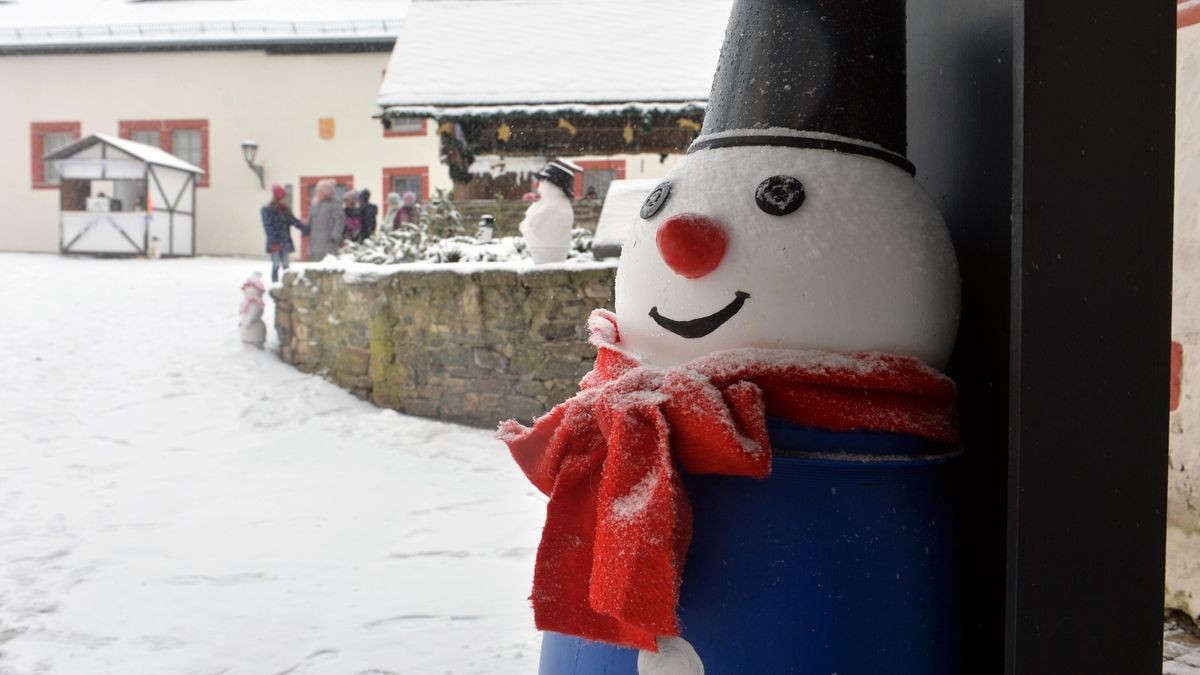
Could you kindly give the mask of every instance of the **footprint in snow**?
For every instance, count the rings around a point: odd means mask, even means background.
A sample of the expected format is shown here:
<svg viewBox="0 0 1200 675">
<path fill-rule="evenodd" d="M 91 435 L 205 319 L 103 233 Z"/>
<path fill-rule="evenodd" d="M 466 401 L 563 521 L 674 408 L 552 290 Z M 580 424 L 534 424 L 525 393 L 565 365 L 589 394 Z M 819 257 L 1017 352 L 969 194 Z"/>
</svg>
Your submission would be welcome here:
<svg viewBox="0 0 1200 675">
<path fill-rule="evenodd" d="M 439 618 L 435 615 L 427 614 L 407 614 L 375 620 L 362 624 L 362 627 L 366 629 L 372 629 L 392 623 L 414 621 L 431 620 Z"/>
<path fill-rule="evenodd" d="M 139 638 L 139 642 L 151 651 L 164 651 L 182 648 L 188 644 L 187 641 L 172 636 L 162 635 L 150 635 Z"/>
<path fill-rule="evenodd" d="M 227 586 L 271 579 L 269 575 L 262 573 L 241 573 L 221 576 L 193 575 L 170 577 L 162 580 L 163 583 L 174 585 L 201 585 L 205 584 L 219 586 Z"/>
<path fill-rule="evenodd" d="M 462 558 L 470 557 L 470 552 L 461 550 L 456 551 L 450 550 L 434 550 L 430 551 L 408 552 L 388 554 L 388 558 L 395 559 L 405 559 L 429 557 L 439 557 Z"/>
<path fill-rule="evenodd" d="M 326 662 L 337 657 L 340 652 L 335 649 L 321 649 L 310 654 L 301 662 L 292 667 L 276 673 L 275 675 L 299 675 L 310 672 L 309 666 Z"/>
<path fill-rule="evenodd" d="M 483 617 L 479 615 L 454 615 L 446 617 L 429 614 L 407 614 L 375 620 L 362 624 L 362 627 L 366 629 L 373 629 L 390 624 L 397 623 L 415 621 L 431 621 L 470 622 L 481 620 Z"/>
</svg>

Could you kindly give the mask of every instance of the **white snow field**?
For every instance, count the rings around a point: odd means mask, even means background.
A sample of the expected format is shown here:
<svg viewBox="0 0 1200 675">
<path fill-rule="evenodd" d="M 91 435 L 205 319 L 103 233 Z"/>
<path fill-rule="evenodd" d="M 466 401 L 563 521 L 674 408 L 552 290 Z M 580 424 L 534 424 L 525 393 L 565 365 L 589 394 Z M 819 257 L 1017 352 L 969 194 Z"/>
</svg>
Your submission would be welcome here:
<svg viewBox="0 0 1200 675">
<path fill-rule="evenodd" d="M 490 432 L 414 418 L 374 408 L 319 378 L 295 371 L 271 353 L 243 347 L 237 328 L 241 281 L 265 263 L 243 259 L 135 260 L 69 259 L 45 255 L 0 254 L 0 553 L 0 675 L 248 675 L 527 674 L 536 671 L 538 643 L 527 598 L 545 503 Z"/>
</svg>

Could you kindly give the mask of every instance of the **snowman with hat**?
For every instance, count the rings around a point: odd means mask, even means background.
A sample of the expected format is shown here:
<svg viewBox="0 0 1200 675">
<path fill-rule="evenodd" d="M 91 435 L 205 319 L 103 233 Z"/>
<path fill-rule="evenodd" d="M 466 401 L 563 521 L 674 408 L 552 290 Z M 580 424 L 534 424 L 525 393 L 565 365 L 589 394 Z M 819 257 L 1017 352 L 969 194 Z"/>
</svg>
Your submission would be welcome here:
<svg viewBox="0 0 1200 675">
<path fill-rule="evenodd" d="M 542 169 L 534 174 L 539 180 L 536 189 L 539 199 L 529 206 L 519 228 L 535 264 L 541 264 L 565 261 L 571 244 L 571 231 L 574 221 L 572 201 L 574 197 L 574 176 L 583 170 L 573 163 L 559 158 L 550 160 Z"/>
<path fill-rule="evenodd" d="M 959 456 L 954 383 L 941 373 L 954 344 L 960 306 L 956 257 L 943 218 L 916 182 L 905 152 L 904 2 L 897 0 L 736 0 L 702 129 L 685 158 L 647 197 L 622 252 L 616 279 L 616 313 L 596 309 L 588 324 L 598 359 L 576 395 L 527 428 L 510 420 L 498 432 L 531 482 L 550 497 L 530 598 L 543 639 L 541 674 L 850 673 L 949 675 L 963 672 L 953 473 Z"/>
<path fill-rule="evenodd" d="M 242 342 L 260 349 L 264 347 L 266 336 L 266 327 L 262 318 L 265 310 L 264 298 L 266 291 L 261 272 L 254 271 L 240 287 L 244 295 L 239 311 L 240 316 L 239 327 Z"/>
</svg>

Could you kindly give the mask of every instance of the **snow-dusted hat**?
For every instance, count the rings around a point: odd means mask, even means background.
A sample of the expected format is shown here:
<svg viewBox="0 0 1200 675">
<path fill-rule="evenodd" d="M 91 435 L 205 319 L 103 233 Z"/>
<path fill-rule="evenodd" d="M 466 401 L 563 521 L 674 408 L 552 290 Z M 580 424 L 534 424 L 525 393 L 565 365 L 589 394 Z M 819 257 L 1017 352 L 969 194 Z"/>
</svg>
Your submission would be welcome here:
<svg viewBox="0 0 1200 675">
<path fill-rule="evenodd" d="M 905 0 L 735 0 L 700 135 L 691 145 L 689 152 L 712 148 L 764 145 L 827 149 L 880 158 L 913 173 L 913 165 L 906 159 Z"/>
<path fill-rule="evenodd" d="M 261 291 L 265 292 L 265 286 L 263 280 L 262 272 L 256 271 L 250 275 L 242 285 L 241 288 L 243 290 L 249 286 L 257 288 Z"/>
<path fill-rule="evenodd" d="M 574 198 L 574 175 L 583 171 L 581 167 L 567 160 L 559 158 L 553 158 L 543 168 L 534 174 L 538 178 L 543 179 L 560 188 L 570 198 Z"/>
</svg>

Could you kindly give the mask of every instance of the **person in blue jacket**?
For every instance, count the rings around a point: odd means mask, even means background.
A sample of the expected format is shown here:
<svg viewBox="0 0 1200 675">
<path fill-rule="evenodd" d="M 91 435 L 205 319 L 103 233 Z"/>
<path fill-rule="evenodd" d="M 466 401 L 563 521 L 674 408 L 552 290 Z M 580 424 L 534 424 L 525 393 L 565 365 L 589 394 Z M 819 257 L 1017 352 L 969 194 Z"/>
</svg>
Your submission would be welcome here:
<svg viewBox="0 0 1200 675">
<path fill-rule="evenodd" d="M 288 192 L 281 186 L 277 184 L 271 187 L 272 201 L 261 208 L 261 217 L 266 239 L 266 252 L 271 256 L 272 264 L 271 280 L 276 283 L 281 268 L 286 270 L 289 264 L 288 257 L 295 250 L 289 227 L 296 227 L 305 235 L 309 234 L 309 228 L 294 215 L 286 200 Z"/>
</svg>

